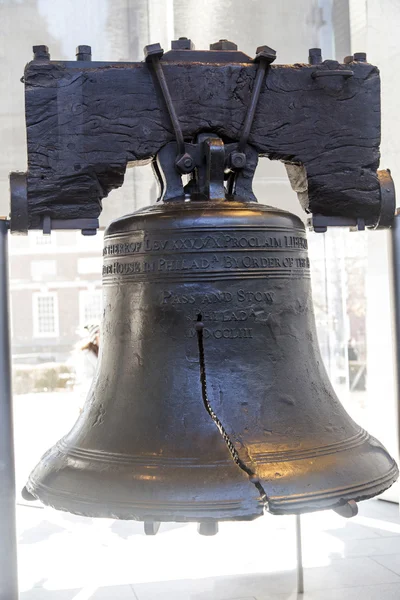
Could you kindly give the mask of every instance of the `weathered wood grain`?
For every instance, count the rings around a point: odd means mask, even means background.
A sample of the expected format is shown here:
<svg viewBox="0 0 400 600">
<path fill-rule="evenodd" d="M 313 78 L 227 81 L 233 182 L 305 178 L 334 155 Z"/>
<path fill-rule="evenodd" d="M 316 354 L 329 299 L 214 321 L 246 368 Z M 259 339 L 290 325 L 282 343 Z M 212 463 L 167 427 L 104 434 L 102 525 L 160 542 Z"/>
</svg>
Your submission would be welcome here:
<svg viewBox="0 0 400 600">
<path fill-rule="evenodd" d="M 33 61 L 27 65 L 25 72 L 25 88 L 28 153 L 28 175 L 27 182 L 30 225 L 34 227 L 45 213 L 57 219 L 97 217 L 101 210 L 101 202 L 112 189 L 122 185 L 127 164 L 149 159 L 174 137 L 166 109 L 158 93 L 149 67 L 144 63 L 80 63 Z M 309 212 L 376 219 L 380 209 L 380 188 L 376 171 L 379 163 L 380 123 L 380 81 L 378 68 L 366 63 L 339 65 L 331 60 L 319 65 L 271 65 L 264 84 L 249 140 L 261 156 L 303 164 L 307 170 Z M 201 131 L 214 131 L 227 142 L 238 141 L 250 98 L 257 66 L 249 63 L 233 64 L 163 63 L 163 67 L 185 138 L 190 140 Z M 310 77 L 318 69 L 352 69 L 353 77 Z"/>
</svg>

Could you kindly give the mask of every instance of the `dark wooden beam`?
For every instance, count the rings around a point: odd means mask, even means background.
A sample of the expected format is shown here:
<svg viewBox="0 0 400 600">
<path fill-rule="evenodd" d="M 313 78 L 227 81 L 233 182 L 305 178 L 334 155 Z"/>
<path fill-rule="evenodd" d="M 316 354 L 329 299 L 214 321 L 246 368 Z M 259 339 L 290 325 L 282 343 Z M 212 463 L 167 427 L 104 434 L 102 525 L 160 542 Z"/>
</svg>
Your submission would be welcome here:
<svg viewBox="0 0 400 600">
<path fill-rule="evenodd" d="M 151 159 L 168 142 L 174 139 L 172 127 L 149 66 L 145 63 L 52 62 L 36 59 L 27 65 L 24 76 L 28 151 L 27 188 L 30 226 L 36 226 L 45 214 L 58 219 L 97 217 L 101 210 L 101 203 L 111 190 L 122 185 L 127 164 Z M 318 65 L 271 65 L 264 83 L 249 141 L 261 156 L 305 165 L 308 183 L 308 211 L 315 213 L 366 218 L 372 222 L 378 218 L 381 200 L 378 176 L 380 133 L 380 79 L 377 67 L 364 62 L 355 62 L 343 65 L 330 60 Z M 213 131 L 228 142 L 238 141 L 249 101 L 257 67 L 251 63 L 180 63 L 163 60 L 163 68 L 185 138 L 189 140 L 201 131 Z M 332 74 L 316 77 L 312 73 L 343 70 L 344 76 Z"/>
</svg>

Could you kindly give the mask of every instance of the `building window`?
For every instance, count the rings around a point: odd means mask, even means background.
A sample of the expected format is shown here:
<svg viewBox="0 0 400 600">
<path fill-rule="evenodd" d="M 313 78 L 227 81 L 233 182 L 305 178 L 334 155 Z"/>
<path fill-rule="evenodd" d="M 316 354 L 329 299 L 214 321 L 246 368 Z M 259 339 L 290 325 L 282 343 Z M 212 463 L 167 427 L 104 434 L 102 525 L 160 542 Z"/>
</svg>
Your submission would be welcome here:
<svg viewBox="0 0 400 600">
<path fill-rule="evenodd" d="M 79 274 L 96 274 L 101 276 L 102 270 L 102 260 L 101 256 L 97 256 L 93 257 L 87 257 L 78 259 L 77 269 Z"/>
<path fill-rule="evenodd" d="M 34 336 L 37 337 L 56 337 L 58 334 L 58 305 L 56 293 L 35 293 L 33 296 L 33 314 Z"/>
<path fill-rule="evenodd" d="M 46 280 L 47 277 L 56 275 L 56 260 L 35 260 L 31 262 L 31 276 L 34 281 L 41 281 Z"/>
<path fill-rule="evenodd" d="M 79 296 L 80 310 L 80 325 L 82 328 L 89 324 L 100 323 L 102 312 L 102 291 L 99 289 L 91 291 L 87 290 L 81 291 Z"/>
<path fill-rule="evenodd" d="M 54 245 L 55 241 L 55 232 L 52 232 L 49 236 L 49 234 L 44 235 L 42 231 L 29 231 L 28 235 L 31 241 L 31 245 L 34 247 L 41 246 L 50 246 Z"/>
</svg>

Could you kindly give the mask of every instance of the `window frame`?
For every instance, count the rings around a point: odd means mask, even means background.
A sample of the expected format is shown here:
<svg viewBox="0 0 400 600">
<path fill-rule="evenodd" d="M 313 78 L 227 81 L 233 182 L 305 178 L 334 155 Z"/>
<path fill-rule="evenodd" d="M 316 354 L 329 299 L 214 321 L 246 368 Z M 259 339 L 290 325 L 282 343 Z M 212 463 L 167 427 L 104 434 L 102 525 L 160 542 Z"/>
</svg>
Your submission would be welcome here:
<svg viewBox="0 0 400 600">
<path fill-rule="evenodd" d="M 79 325 L 82 330 L 86 325 L 90 324 L 89 322 L 85 317 L 85 311 L 86 303 L 84 299 L 88 297 L 93 296 L 94 294 L 99 296 L 100 300 L 100 309 L 99 322 L 101 319 L 103 309 L 102 288 L 95 288 L 93 289 L 79 290 Z"/>
<path fill-rule="evenodd" d="M 33 327 L 33 338 L 55 338 L 59 336 L 59 315 L 58 296 L 57 292 L 36 292 L 32 294 Z M 39 332 L 39 315 L 38 302 L 39 298 L 53 298 L 54 314 L 54 332 Z"/>
</svg>

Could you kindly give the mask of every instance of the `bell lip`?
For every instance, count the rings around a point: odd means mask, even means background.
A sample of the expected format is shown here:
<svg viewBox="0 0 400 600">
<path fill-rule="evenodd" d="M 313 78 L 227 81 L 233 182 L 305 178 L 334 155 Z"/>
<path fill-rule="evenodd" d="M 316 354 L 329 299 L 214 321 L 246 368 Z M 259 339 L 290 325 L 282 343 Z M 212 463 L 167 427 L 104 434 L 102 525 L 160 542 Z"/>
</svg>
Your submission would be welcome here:
<svg viewBox="0 0 400 600">
<path fill-rule="evenodd" d="M 56 490 L 52 487 L 46 485 L 29 478 L 26 487 L 29 492 L 43 504 L 57 510 L 91 518 L 111 518 L 121 520 L 144 521 L 175 522 L 228 521 L 252 521 L 264 515 L 265 511 L 265 503 L 259 498 L 257 502 L 250 498 L 246 501 L 242 499 L 227 501 L 220 503 L 216 502 L 213 507 L 207 502 L 160 502 L 159 506 L 155 504 L 132 502 L 97 502 L 92 498 L 77 497 L 68 492 Z M 89 510 L 83 510 L 86 504 Z"/>
<path fill-rule="evenodd" d="M 323 494 L 317 493 L 305 494 L 297 496 L 277 497 L 269 496 L 265 503 L 260 500 L 256 503 L 250 501 L 246 504 L 240 501 L 234 502 L 225 502 L 224 508 L 216 504 L 214 508 L 216 513 L 214 517 L 209 505 L 195 506 L 191 503 L 162 503 L 158 509 L 155 505 L 151 506 L 133 502 L 125 503 L 112 502 L 106 503 L 97 502 L 90 498 L 74 497 L 71 493 L 57 491 L 52 487 L 42 484 L 30 478 L 26 485 L 27 490 L 36 498 L 46 505 L 65 512 L 95 518 L 113 518 L 121 520 L 133 520 L 137 521 L 154 520 L 162 522 L 198 522 L 204 520 L 227 521 L 248 521 L 253 520 L 263 515 L 264 511 L 274 515 L 302 514 L 332 509 L 351 500 L 358 502 L 366 500 L 379 495 L 389 488 L 398 479 L 399 471 L 396 462 L 392 461 L 392 468 L 380 479 L 361 485 L 328 491 Z M 88 505 L 88 512 L 83 509 L 84 505 Z"/>
<path fill-rule="evenodd" d="M 294 514 L 301 514 L 311 512 L 316 512 L 322 510 L 332 509 L 345 503 L 351 500 L 358 502 L 370 499 L 379 495 L 391 487 L 397 480 L 399 476 L 399 470 L 396 462 L 392 459 L 392 467 L 385 475 L 375 481 L 360 485 L 333 490 L 331 489 L 324 493 L 313 493 L 287 497 L 268 497 L 268 512 L 275 515 Z"/>
</svg>

